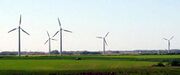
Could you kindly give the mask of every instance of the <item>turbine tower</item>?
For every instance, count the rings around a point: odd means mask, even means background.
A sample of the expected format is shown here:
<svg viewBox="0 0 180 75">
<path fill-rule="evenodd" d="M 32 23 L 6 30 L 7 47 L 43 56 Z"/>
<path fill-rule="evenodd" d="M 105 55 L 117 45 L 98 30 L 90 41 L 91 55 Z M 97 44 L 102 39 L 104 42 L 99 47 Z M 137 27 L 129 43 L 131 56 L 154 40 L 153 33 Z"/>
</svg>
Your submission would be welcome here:
<svg viewBox="0 0 180 75">
<path fill-rule="evenodd" d="M 21 30 L 28 35 L 31 35 L 28 33 L 23 29 L 22 29 L 21 25 L 21 21 L 22 17 L 21 19 L 21 13 L 20 15 L 19 26 L 18 27 L 13 29 L 7 32 L 9 33 L 18 29 L 18 56 L 21 56 Z"/>
<path fill-rule="evenodd" d="M 171 40 L 175 37 L 173 35 L 170 39 L 162 38 L 168 42 L 168 53 L 170 53 L 171 47 L 170 49 L 171 44 Z"/>
<path fill-rule="evenodd" d="M 49 34 L 47 30 L 48 40 L 43 44 L 47 44 L 45 43 L 49 42 L 49 54 L 51 54 L 51 40 L 54 40 L 55 42 L 55 39 L 52 39 L 52 36 L 51 38 Z"/>
<path fill-rule="evenodd" d="M 109 32 L 103 37 L 95 37 L 103 40 L 103 54 L 105 54 L 105 49 L 106 47 L 104 46 L 108 45 L 106 41 L 106 38 L 109 33 Z"/>
<path fill-rule="evenodd" d="M 59 40 L 60 44 L 60 55 L 62 55 L 63 45 L 63 37 L 62 39 L 63 35 L 62 33 L 63 31 L 72 33 L 73 32 L 62 28 L 61 23 L 59 18 L 58 17 L 59 29 L 56 33 L 55 33 L 53 37 L 55 37 L 60 31 L 60 38 L 59 36 L 60 42 Z"/>
</svg>

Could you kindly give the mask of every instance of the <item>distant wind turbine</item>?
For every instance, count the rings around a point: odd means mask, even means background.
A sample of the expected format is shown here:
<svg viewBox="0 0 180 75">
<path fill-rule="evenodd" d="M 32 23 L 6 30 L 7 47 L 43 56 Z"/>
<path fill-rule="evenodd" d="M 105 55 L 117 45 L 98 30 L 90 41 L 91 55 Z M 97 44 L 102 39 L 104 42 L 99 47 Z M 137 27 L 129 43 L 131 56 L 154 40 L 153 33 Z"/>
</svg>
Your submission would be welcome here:
<svg viewBox="0 0 180 75">
<path fill-rule="evenodd" d="M 9 33 L 18 29 L 18 56 L 21 56 L 21 30 L 28 35 L 31 35 L 28 33 L 23 29 L 22 29 L 21 25 L 21 21 L 22 17 L 21 19 L 21 13 L 20 15 L 19 26 L 18 27 L 13 29 L 7 32 Z"/>
<path fill-rule="evenodd" d="M 57 40 L 55 39 L 54 39 L 51 37 L 50 36 L 47 30 L 48 40 L 43 44 L 47 44 L 45 43 L 49 42 L 49 54 L 51 54 L 51 40 Z"/>
<path fill-rule="evenodd" d="M 106 47 L 104 46 L 108 45 L 106 39 L 106 38 L 109 33 L 109 32 L 103 37 L 95 37 L 103 40 L 103 54 L 105 54 L 105 49 Z"/>
<path fill-rule="evenodd" d="M 62 41 L 63 43 L 62 38 L 63 40 L 62 35 L 63 37 L 62 31 L 68 32 L 72 33 L 73 32 L 62 28 L 61 23 L 59 18 L 58 17 L 59 29 L 59 30 L 55 33 L 53 37 L 55 37 L 60 31 L 60 38 L 59 36 L 60 42 L 60 55 L 62 55 L 63 45 L 63 44 Z"/>
<path fill-rule="evenodd" d="M 170 39 L 162 38 L 168 42 L 168 53 L 170 53 L 171 47 L 170 49 L 171 43 L 170 41 L 175 37 L 173 35 Z"/>
</svg>

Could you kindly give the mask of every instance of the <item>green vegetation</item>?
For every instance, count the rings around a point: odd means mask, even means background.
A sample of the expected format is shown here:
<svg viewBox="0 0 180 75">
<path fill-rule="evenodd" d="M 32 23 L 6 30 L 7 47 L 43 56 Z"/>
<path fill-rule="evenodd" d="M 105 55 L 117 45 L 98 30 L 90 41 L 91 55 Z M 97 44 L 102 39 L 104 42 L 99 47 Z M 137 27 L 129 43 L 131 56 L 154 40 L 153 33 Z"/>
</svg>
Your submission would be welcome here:
<svg viewBox="0 0 180 75">
<path fill-rule="evenodd" d="M 24 56 L 20 57 L 16 56 L 0 56 L 0 75 L 13 75 L 13 74 L 17 75 L 21 74 L 22 75 L 50 75 L 69 74 L 108 74 L 115 75 L 113 74 L 132 75 L 178 75 L 180 72 L 180 67 L 164 66 L 166 67 L 155 67 L 151 66 L 160 62 L 164 64 L 168 64 L 169 61 L 176 60 L 180 60 L 180 55 L 118 55 L 114 56 L 108 55 L 104 56 L 100 55 L 92 56 L 94 55 L 87 55 L 89 56 L 81 55 L 72 56 Z M 76 58 L 80 59 L 82 60 L 76 60 L 78 59 Z"/>
</svg>

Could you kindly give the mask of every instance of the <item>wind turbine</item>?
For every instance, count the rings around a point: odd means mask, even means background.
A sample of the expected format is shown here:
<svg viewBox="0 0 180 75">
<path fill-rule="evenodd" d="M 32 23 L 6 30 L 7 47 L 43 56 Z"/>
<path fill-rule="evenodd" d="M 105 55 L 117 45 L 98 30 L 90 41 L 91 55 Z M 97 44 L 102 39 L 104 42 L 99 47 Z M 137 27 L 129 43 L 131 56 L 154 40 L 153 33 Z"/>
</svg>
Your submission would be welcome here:
<svg viewBox="0 0 180 75">
<path fill-rule="evenodd" d="M 18 29 L 18 56 L 21 56 L 21 30 L 28 35 L 31 35 L 28 33 L 23 29 L 22 29 L 21 25 L 21 21 L 22 17 L 21 19 L 21 13 L 20 15 L 19 26 L 18 27 L 13 29 L 7 32 L 9 33 Z"/>
<path fill-rule="evenodd" d="M 72 33 L 73 32 L 62 28 L 61 23 L 59 18 L 58 17 L 59 29 L 56 33 L 55 33 L 53 37 L 55 37 L 60 31 L 60 38 L 59 36 L 60 42 L 60 55 L 62 55 L 62 51 L 63 47 L 62 49 L 63 45 L 62 47 L 63 43 L 62 45 L 63 39 L 62 41 L 63 37 L 62 39 L 63 34 L 62 33 L 63 31 Z"/>
<path fill-rule="evenodd" d="M 51 40 L 55 40 L 54 41 L 56 40 L 52 38 L 54 37 L 50 37 L 49 33 L 48 32 L 47 30 L 48 40 L 43 44 L 47 44 L 45 43 L 49 42 L 49 54 L 51 54 Z"/>
<path fill-rule="evenodd" d="M 173 35 L 170 39 L 162 38 L 168 42 L 168 53 L 170 53 L 171 48 L 170 47 L 171 43 L 170 45 L 171 42 L 170 42 L 174 37 Z"/>
<path fill-rule="evenodd" d="M 95 37 L 103 40 L 103 54 L 105 54 L 105 46 L 108 45 L 106 41 L 106 38 L 109 33 L 109 32 L 103 37 Z"/>
</svg>

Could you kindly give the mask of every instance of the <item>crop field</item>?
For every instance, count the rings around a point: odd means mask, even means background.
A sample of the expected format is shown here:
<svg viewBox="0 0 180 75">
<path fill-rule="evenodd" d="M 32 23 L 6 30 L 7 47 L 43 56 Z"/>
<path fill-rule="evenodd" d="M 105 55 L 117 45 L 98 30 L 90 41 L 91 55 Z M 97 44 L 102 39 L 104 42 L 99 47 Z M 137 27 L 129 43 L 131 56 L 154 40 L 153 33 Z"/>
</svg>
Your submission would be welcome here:
<svg viewBox="0 0 180 75">
<path fill-rule="evenodd" d="M 159 63 L 157 62 L 162 62 L 165 64 L 172 60 L 180 60 L 180 55 L 118 55 L 114 56 L 108 55 L 101 56 L 103 55 L 85 55 L 61 56 L 51 55 L 53 56 L 20 56 L 22 57 L 14 56 L 0 56 L 0 75 L 72 75 L 94 75 L 92 74 L 101 75 L 179 75 L 180 73 L 180 67 L 174 67 L 170 66 L 162 67 L 152 67 L 152 65 Z M 79 58 L 79 60 L 76 59 Z"/>
</svg>

